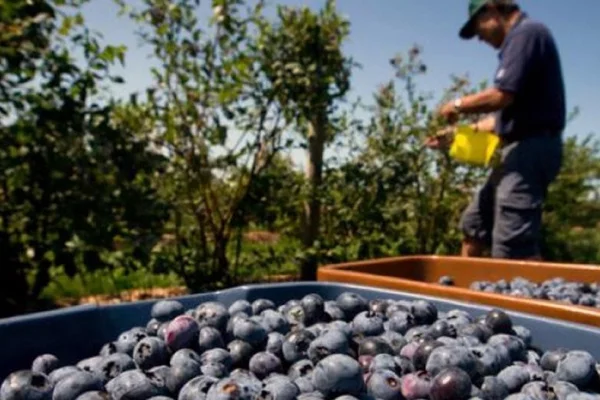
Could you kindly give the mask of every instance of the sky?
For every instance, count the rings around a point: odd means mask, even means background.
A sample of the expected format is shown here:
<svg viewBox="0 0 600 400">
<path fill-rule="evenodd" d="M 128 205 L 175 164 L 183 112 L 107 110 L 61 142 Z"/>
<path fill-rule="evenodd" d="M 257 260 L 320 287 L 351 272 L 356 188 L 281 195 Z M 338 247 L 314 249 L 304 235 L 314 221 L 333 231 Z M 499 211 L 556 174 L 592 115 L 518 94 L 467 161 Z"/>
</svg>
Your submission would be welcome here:
<svg viewBox="0 0 600 400">
<path fill-rule="evenodd" d="M 423 48 L 423 61 L 428 65 L 428 73 L 418 81 L 420 90 L 440 94 L 448 86 L 451 74 L 467 73 L 474 82 L 491 81 L 498 62 L 496 51 L 478 40 L 464 41 L 458 38 L 458 31 L 467 16 L 467 0 L 337 0 L 338 9 L 351 22 L 351 34 L 345 46 L 346 52 L 361 64 L 361 68 L 354 71 L 351 82 L 353 95 L 369 100 L 377 87 L 392 78 L 393 74 L 389 61 L 397 52 L 404 52 L 417 42 Z M 519 5 L 533 18 L 544 22 L 554 34 L 561 55 L 566 88 L 568 110 L 579 106 L 579 116 L 568 125 L 566 134 L 583 136 L 600 131 L 597 123 L 600 119 L 600 28 L 596 18 L 600 13 L 600 0 L 561 1 L 557 0 L 520 0 Z M 125 68 L 119 71 L 127 83 L 119 87 L 120 95 L 126 96 L 133 91 L 141 91 L 151 83 L 147 49 L 140 49 L 134 32 L 135 26 L 124 17 L 117 17 L 117 9 L 110 0 L 93 0 L 83 12 L 90 27 L 101 32 L 107 44 L 125 44 L 129 48 Z M 324 0 L 278 0 L 279 4 L 306 5 L 316 9 L 322 7 Z M 208 1 L 204 1 L 203 14 L 208 15 Z M 295 153 L 292 157 L 301 163 L 301 153 Z"/>
</svg>

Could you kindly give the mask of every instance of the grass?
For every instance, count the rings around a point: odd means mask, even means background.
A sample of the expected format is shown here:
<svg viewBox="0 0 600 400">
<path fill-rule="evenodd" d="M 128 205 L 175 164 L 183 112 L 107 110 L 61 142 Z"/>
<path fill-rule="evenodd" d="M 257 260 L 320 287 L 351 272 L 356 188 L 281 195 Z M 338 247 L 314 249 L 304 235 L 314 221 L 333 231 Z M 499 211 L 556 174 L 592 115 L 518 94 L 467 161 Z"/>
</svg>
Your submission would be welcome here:
<svg viewBox="0 0 600 400">
<path fill-rule="evenodd" d="M 83 271 L 72 277 L 67 276 L 61 269 L 51 270 L 51 282 L 42 293 L 42 298 L 58 304 L 63 303 L 67 300 L 80 299 L 90 296 L 99 296 L 106 295 L 117 296 L 124 292 L 136 289 L 169 288 L 184 286 L 184 282 L 174 272 L 162 274 L 154 273 L 146 269 L 127 271 L 122 268 L 94 271 Z M 232 243 L 229 253 L 232 273 L 236 282 L 264 282 L 280 276 L 296 276 L 297 270 L 294 258 L 301 245 L 299 241 L 293 238 L 278 236 L 276 240 L 269 240 L 243 239 L 240 244 L 240 257 L 236 260 L 236 242 Z"/>
<path fill-rule="evenodd" d="M 236 264 L 235 254 L 236 242 L 231 247 L 230 254 L 230 258 L 232 265 L 232 273 L 237 280 L 246 281 L 265 281 L 269 277 L 284 275 L 297 275 L 297 266 L 294 261 L 298 250 L 302 248 L 300 241 L 292 237 L 280 236 L 277 241 L 262 241 L 242 240 L 240 245 L 241 247 L 240 256 Z"/>
<path fill-rule="evenodd" d="M 53 271 L 53 275 L 51 283 L 43 290 L 42 297 L 50 300 L 57 301 L 64 299 L 77 299 L 88 296 L 97 295 L 117 295 L 124 291 L 134 289 L 167 288 L 183 285 L 182 280 L 177 277 L 174 273 L 166 274 L 154 274 L 144 269 L 128 272 L 121 268 L 110 270 L 101 270 L 90 272 L 79 273 L 73 277 L 68 276 L 59 270 Z"/>
</svg>

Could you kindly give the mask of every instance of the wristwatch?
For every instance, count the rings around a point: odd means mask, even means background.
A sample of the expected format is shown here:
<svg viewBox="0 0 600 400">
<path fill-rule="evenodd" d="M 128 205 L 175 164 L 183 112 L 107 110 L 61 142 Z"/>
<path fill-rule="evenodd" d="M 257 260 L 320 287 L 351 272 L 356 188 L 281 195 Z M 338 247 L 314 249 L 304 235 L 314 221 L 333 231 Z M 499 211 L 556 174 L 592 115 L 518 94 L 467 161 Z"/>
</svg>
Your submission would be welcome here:
<svg viewBox="0 0 600 400">
<path fill-rule="evenodd" d="M 453 104 L 456 112 L 460 112 L 460 108 L 462 105 L 462 99 L 460 98 L 456 98 L 458 99 L 455 99 Z"/>
</svg>

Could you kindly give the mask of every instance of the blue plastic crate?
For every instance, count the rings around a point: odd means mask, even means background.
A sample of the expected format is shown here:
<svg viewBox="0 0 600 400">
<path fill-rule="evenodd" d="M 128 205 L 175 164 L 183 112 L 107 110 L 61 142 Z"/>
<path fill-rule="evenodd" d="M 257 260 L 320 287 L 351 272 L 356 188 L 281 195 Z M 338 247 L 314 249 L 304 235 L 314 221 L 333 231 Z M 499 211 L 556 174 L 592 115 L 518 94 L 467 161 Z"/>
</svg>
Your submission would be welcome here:
<svg viewBox="0 0 600 400">
<path fill-rule="evenodd" d="M 147 300 L 131 303 L 102 306 L 89 305 L 4 319 L 0 319 L 0 382 L 12 371 L 29 368 L 33 359 L 41 353 L 53 353 L 63 362 L 74 364 L 81 359 L 97 355 L 104 343 L 115 340 L 121 332 L 135 326 L 145 326 L 150 317 L 151 306 L 158 300 Z M 290 299 L 300 298 L 309 293 L 317 293 L 327 300 L 334 299 L 344 291 L 353 291 L 368 299 L 387 298 L 398 300 L 412 300 L 420 298 L 431 300 L 440 310 L 445 311 L 456 308 L 477 315 L 490 311 L 490 307 L 395 291 L 352 285 L 322 282 L 290 283 L 241 286 L 216 292 L 176 297 L 187 309 L 207 301 L 220 301 L 227 305 L 239 299 L 251 301 L 261 298 L 267 298 L 279 305 Z M 562 347 L 585 350 L 600 360 L 600 329 L 572 323 L 508 311 L 515 323 L 527 327 L 532 332 L 535 346 L 545 349 Z"/>
</svg>

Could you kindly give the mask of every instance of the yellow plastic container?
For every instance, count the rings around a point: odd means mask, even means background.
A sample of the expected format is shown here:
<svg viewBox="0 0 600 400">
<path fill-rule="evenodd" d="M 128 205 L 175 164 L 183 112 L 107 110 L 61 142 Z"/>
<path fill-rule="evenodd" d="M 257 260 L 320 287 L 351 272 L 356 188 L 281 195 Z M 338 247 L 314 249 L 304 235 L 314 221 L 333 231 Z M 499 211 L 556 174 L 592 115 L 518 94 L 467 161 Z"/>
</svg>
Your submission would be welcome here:
<svg viewBox="0 0 600 400">
<path fill-rule="evenodd" d="M 491 132 L 487 132 L 475 131 L 467 125 L 462 125 L 457 127 L 453 142 L 450 147 L 449 152 L 451 157 L 460 162 L 472 165 L 481 166 L 485 167 L 489 166 L 496 151 L 499 141 L 499 137 Z"/>
</svg>

